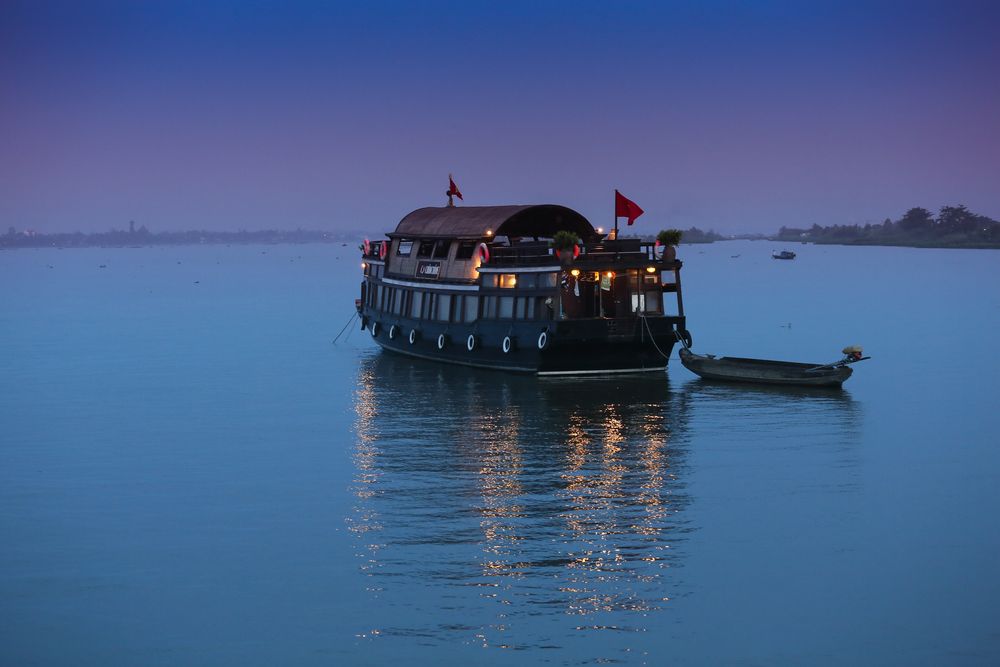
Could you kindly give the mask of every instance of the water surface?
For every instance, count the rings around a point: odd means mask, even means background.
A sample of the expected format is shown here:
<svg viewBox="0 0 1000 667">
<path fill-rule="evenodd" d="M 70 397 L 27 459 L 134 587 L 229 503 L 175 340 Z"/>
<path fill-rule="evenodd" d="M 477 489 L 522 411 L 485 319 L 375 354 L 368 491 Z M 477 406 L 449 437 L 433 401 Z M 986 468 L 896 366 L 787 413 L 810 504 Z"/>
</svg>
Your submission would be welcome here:
<svg viewBox="0 0 1000 667">
<path fill-rule="evenodd" d="M 1000 661 L 998 538 L 993 510 L 1000 505 L 995 333 L 1000 327 L 1000 252 L 797 246 L 794 262 L 771 261 L 767 242 L 681 246 L 687 314 L 698 352 L 830 362 L 846 344 L 863 344 L 873 360 L 861 363 L 843 391 L 752 388 L 704 383 L 672 360 L 668 373 L 641 377 L 541 379 L 438 365 L 380 353 L 362 330 L 330 343 L 350 317 L 361 276 L 354 248 L 330 245 L 4 251 L 0 257 L 5 293 L 0 311 L 0 532 L 0 660 L 5 664 L 470 664 L 983 664 Z"/>
</svg>

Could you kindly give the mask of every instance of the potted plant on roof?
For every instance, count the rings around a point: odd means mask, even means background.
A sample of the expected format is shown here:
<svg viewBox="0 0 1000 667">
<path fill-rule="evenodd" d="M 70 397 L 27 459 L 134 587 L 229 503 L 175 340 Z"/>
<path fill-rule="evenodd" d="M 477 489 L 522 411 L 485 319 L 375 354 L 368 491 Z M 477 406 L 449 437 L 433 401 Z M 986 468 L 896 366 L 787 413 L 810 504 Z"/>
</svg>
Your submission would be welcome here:
<svg viewBox="0 0 1000 667">
<path fill-rule="evenodd" d="M 654 247 L 654 256 L 658 259 L 665 261 L 674 261 L 676 258 L 676 246 L 680 243 L 682 236 L 682 231 L 675 229 L 667 229 L 660 231 L 657 235 Z"/>
<path fill-rule="evenodd" d="M 556 256 L 562 264 L 570 264 L 580 253 L 580 239 L 574 232 L 563 230 L 555 233 L 550 245 L 554 250 Z"/>
</svg>

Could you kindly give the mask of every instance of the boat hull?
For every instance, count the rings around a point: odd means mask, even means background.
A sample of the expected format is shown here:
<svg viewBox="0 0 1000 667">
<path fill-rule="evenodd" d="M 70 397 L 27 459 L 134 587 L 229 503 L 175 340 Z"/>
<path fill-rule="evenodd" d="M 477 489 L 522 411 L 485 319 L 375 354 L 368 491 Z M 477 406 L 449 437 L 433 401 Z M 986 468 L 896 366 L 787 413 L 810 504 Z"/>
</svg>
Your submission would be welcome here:
<svg viewBox="0 0 1000 667">
<path fill-rule="evenodd" d="M 363 320 L 366 329 L 376 343 L 386 350 L 415 357 L 461 365 L 523 373 L 547 375 L 591 374 L 664 371 L 675 342 L 675 327 L 683 328 L 683 318 L 673 317 L 642 318 L 603 319 L 542 322 L 534 321 L 482 321 L 469 324 L 437 323 L 400 318 L 380 320 L 368 314 Z"/>
<path fill-rule="evenodd" d="M 852 369 L 846 366 L 827 368 L 822 368 L 816 365 L 791 362 L 726 357 L 716 358 L 695 354 L 686 349 L 680 349 L 680 359 L 685 368 L 705 379 L 716 381 L 819 387 L 839 387 L 852 375 Z"/>
</svg>

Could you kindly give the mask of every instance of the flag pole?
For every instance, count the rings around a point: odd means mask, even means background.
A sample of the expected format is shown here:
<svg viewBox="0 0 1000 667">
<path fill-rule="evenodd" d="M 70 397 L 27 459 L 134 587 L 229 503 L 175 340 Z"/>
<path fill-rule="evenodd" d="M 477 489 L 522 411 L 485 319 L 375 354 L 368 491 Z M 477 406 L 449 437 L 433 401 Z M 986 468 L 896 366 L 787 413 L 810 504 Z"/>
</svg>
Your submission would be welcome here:
<svg viewBox="0 0 1000 667">
<path fill-rule="evenodd" d="M 618 238 L 618 227 L 617 204 L 617 196 L 618 192 L 615 188 L 615 202 L 613 206 L 614 220 L 614 238 L 617 242 Z"/>
</svg>

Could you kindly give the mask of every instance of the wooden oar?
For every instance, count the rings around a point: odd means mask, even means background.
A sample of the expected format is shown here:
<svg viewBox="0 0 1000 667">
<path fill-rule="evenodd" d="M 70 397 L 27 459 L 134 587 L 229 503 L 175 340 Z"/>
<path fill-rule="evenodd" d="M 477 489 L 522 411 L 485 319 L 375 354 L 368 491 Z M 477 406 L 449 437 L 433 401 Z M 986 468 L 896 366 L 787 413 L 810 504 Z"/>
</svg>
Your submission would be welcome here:
<svg viewBox="0 0 1000 667">
<path fill-rule="evenodd" d="M 870 356 L 865 356 L 858 359 L 845 359 L 828 364 L 805 369 L 805 372 L 810 372 L 832 368 L 841 367 L 850 364 L 870 359 Z"/>
</svg>

